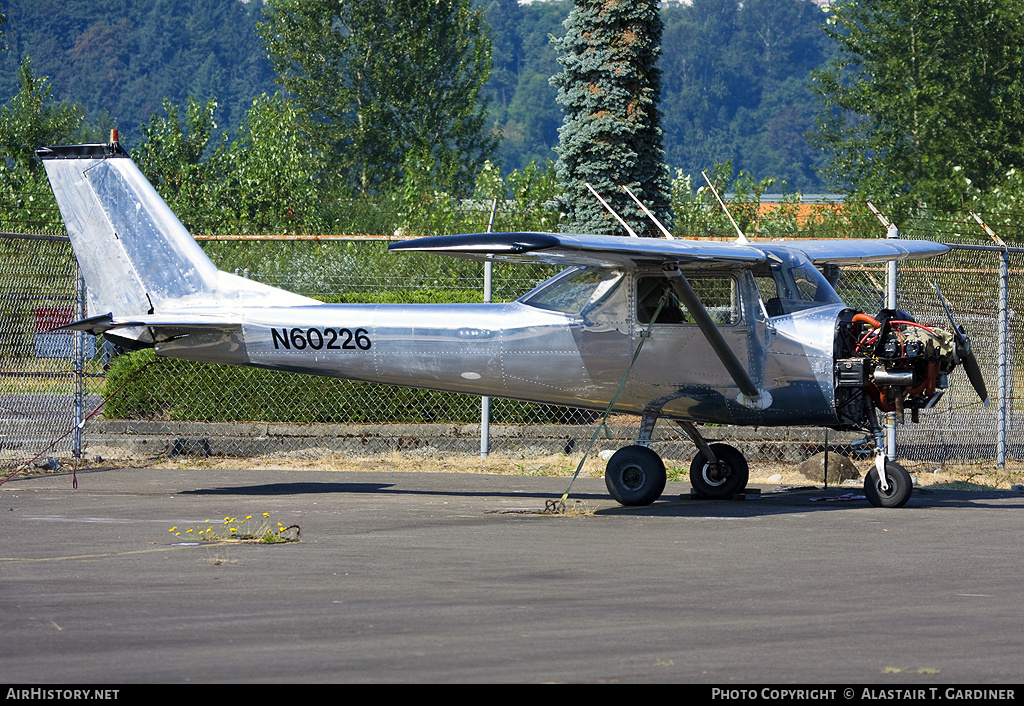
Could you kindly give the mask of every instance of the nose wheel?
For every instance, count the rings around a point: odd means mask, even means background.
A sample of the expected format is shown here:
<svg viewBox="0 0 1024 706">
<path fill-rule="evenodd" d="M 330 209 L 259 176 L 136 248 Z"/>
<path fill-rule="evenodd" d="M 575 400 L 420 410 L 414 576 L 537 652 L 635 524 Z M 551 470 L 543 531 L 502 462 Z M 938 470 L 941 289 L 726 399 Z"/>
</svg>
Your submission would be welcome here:
<svg viewBox="0 0 1024 706">
<path fill-rule="evenodd" d="M 885 483 L 883 483 L 877 468 L 872 468 L 865 477 L 865 496 L 874 507 L 898 508 L 904 506 L 912 495 L 913 487 L 912 480 L 908 472 L 898 463 L 886 460 L 884 465 Z"/>
</svg>

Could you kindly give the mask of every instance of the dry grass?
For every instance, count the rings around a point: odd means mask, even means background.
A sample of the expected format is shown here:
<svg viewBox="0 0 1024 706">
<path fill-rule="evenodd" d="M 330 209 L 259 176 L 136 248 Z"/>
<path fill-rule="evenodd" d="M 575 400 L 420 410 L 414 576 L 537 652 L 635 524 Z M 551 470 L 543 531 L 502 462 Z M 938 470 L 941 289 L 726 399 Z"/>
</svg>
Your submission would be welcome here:
<svg viewBox="0 0 1024 706">
<path fill-rule="evenodd" d="M 140 464 L 137 458 L 110 458 L 97 462 L 81 460 L 77 468 L 102 467 L 117 465 L 183 469 L 194 468 L 277 470 L 353 471 L 420 473 L 459 473 L 504 475 L 572 477 L 582 456 L 558 454 L 541 457 L 527 458 L 493 454 L 488 457 L 439 453 L 435 455 L 393 453 L 361 457 L 323 455 L 312 449 L 283 455 L 250 458 L 228 457 L 159 457 Z M 918 486 L 964 490 L 1010 489 L 1012 485 L 1024 483 L 1024 461 L 1007 461 L 1005 469 L 999 469 L 991 459 L 969 462 L 948 462 L 900 461 L 916 480 Z M 809 479 L 798 473 L 796 464 L 789 463 L 755 461 L 750 463 L 750 485 L 821 486 L 821 479 Z M 690 459 L 664 459 L 670 481 L 688 481 Z M 587 478 L 603 478 L 605 461 L 595 455 L 588 457 L 580 476 Z M 871 461 L 863 458 L 853 461 L 862 474 L 869 470 Z M 55 472 L 35 468 L 23 470 L 23 475 L 35 475 Z M 58 472 L 65 472 L 75 464 L 69 459 Z"/>
<path fill-rule="evenodd" d="M 477 456 L 448 455 L 429 457 L 393 453 L 384 455 L 361 457 L 300 455 L 244 459 L 240 458 L 193 458 L 154 461 L 152 466 L 174 468 L 237 468 L 281 470 L 355 471 L 446 473 L 571 477 L 579 463 L 580 455 L 555 455 L 533 458 L 522 458 L 494 455 L 484 459 Z M 947 463 L 905 461 L 901 464 L 916 478 L 918 485 L 965 490 L 1009 489 L 1011 485 L 1024 482 L 1024 461 L 1008 461 L 1005 469 L 998 469 L 994 461 Z M 806 485 L 821 484 L 798 474 L 795 464 L 754 462 L 750 466 L 750 484 L 755 485 Z M 670 480 L 687 481 L 690 460 L 665 459 Z M 603 478 L 605 461 L 594 456 L 587 459 L 580 477 Z M 870 467 L 870 460 L 861 459 L 854 463 L 864 474 Z"/>
</svg>

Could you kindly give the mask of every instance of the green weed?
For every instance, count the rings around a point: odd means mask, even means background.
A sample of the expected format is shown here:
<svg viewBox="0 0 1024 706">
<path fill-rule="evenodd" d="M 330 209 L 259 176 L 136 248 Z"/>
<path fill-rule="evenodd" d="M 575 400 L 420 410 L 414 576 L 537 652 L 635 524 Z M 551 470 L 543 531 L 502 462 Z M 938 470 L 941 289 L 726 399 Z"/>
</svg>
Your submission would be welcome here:
<svg viewBox="0 0 1024 706">
<path fill-rule="evenodd" d="M 283 523 L 271 521 L 269 513 L 263 512 L 261 518 L 254 518 L 250 515 L 240 520 L 236 517 L 225 517 L 217 528 L 212 520 L 207 520 L 198 527 L 182 529 L 176 526 L 168 530 L 176 536 L 198 541 L 215 542 L 243 542 L 269 544 L 296 542 L 300 539 L 300 529 L 298 525 L 283 526 Z"/>
</svg>

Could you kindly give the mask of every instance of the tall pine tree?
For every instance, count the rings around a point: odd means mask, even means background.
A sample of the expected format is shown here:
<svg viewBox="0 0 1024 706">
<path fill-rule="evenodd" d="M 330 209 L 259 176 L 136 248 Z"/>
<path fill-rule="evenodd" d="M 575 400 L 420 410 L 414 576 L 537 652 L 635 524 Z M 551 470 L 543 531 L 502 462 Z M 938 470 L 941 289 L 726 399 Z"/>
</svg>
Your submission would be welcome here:
<svg viewBox="0 0 1024 706">
<path fill-rule="evenodd" d="M 559 202 L 571 231 L 604 234 L 622 234 L 621 227 L 585 186 L 588 182 L 637 233 L 654 235 L 659 231 L 620 186 L 627 186 L 664 224 L 669 225 L 669 185 L 657 103 L 661 90 L 660 70 L 656 67 L 663 25 L 656 0 L 574 0 L 574 7 L 565 23 L 566 35 L 555 41 L 563 71 L 551 79 L 559 89 L 558 100 L 565 112 L 560 134 L 557 169 L 562 192 Z"/>
</svg>

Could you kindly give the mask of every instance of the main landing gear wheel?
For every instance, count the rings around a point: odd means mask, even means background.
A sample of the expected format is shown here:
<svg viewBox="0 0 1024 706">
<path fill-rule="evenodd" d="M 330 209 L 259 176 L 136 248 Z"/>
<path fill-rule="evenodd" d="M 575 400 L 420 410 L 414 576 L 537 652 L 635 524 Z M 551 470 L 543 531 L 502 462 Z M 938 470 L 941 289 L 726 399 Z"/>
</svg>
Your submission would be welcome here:
<svg viewBox="0 0 1024 706">
<path fill-rule="evenodd" d="M 904 506 L 911 496 L 913 485 L 909 472 L 899 464 L 888 459 L 885 463 L 885 474 L 888 488 L 883 490 L 877 469 L 873 466 L 867 474 L 865 480 L 865 495 L 870 503 L 876 507 L 897 508 Z"/>
<path fill-rule="evenodd" d="M 605 478 L 607 489 L 614 499 L 622 505 L 633 506 L 649 505 L 659 498 L 664 490 L 666 482 L 666 470 L 662 460 L 658 454 L 646 447 L 631 445 L 620 449 L 611 457 L 606 467 Z"/>
<path fill-rule="evenodd" d="M 717 460 L 717 464 L 709 463 L 702 452 L 698 452 L 690 465 L 690 483 L 694 493 L 701 497 L 711 499 L 728 499 L 745 488 L 749 478 L 749 467 L 741 452 L 727 444 L 716 443 L 709 446 Z"/>
</svg>

